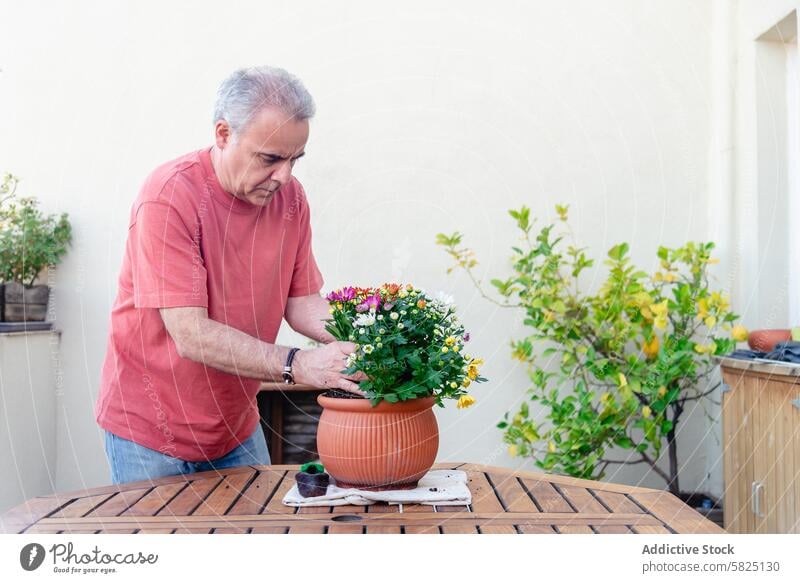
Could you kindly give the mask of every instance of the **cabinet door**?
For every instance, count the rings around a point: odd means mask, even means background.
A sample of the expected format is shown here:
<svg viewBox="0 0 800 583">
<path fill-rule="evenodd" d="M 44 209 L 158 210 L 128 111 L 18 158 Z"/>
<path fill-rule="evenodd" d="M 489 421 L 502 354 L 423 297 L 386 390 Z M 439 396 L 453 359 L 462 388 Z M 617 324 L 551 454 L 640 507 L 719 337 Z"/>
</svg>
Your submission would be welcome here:
<svg viewBox="0 0 800 583">
<path fill-rule="evenodd" d="M 786 533 L 797 532 L 798 511 L 800 490 L 798 486 L 798 442 L 800 438 L 800 411 L 793 403 L 800 392 L 800 387 L 792 383 L 793 379 L 785 377 L 762 380 L 757 404 L 758 416 L 754 421 L 757 425 L 756 433 L 754 479 L 757 484 L 764 484 L 757 490 L 758 498 L 753 504 L 761 511 L 756 518 L 756 533 Z"/>
<path fill-rule="evenodd" d="M 751 492 L 754 476 L 753 443 L 753 408 L 758 389 L 759 379 L 736 369 L 724 372 L 724 379 L 729 388 L 722 397 L 724 480 L 724 520 L 726 531 L 733 533 L 755 533 L 755 518 L 751 510 Z"/>
</svg>

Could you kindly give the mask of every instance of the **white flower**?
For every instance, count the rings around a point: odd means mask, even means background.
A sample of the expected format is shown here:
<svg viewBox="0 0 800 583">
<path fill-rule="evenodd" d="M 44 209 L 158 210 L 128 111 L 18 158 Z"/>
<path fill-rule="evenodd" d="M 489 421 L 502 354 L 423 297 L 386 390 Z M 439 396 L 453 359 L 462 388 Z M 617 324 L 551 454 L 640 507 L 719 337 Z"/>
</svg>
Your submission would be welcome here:
<svg viewBox="0 0 800 583">
<path fill-rule="evenodd" d="M 382 315 L 378 315 L 377 318 L 377 320 L 383 320 L 384 318 L 384 316 Z"/>
<path fill-rule="evenodd" d="M 403 323 L 401 322 L 402 323 L 398 323 L 398 329 L 403 329 L 405 327 Z"/>
<path fill-rule="evenodd" d="M 358 317 L 354 320 L 353 325 L 356 327 L 362 328 L 374 325 L 376 320 L 375 314 L 371 312 L 358 315 Z"/>
<path fill-rule="evenodd" d="M 390 314 L 390 318 L 393 320 L 397 320 L 400 316 L 397 312 L 393 312 Z"/>
<path fill-rule="evenodd" d="M 378 328 L 380 329 L 378 330 L 380 334 L 384 334 L 386 332 L 385 328 L 381 327 L 382 328 Z"/>
<path fill-rule="evenodd" d="M 454 301 L 454 297 L 441 291 L 439 291 L 436 296 L 433 300 L 434 303 L 446 308 L 452 306 Z"/>
<path fill-rule="evenodd" d="M 368 344 L 363 347 L 363 351 L 365 354 L 369 354 L 373 352 L 374 349 L 372 345 Z"/>
</svg>

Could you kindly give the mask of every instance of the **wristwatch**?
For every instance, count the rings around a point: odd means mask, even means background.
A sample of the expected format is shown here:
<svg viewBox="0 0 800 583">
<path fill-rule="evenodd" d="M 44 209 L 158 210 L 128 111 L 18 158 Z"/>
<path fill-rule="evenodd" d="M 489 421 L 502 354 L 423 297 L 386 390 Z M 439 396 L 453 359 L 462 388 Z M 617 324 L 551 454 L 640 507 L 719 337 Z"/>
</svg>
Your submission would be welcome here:
<svg viewBox="0 0 800 583">
<path fill-rule="evenodd" d="M 287 358 L 282 374 L 283 380 L 285 384 L 289 384 L 293 385 L 296 384 L 294 378 L 292 368 L 292 363 L 296 352 L 300 350 L 299 348 L 291 348 L 288 354 Z"/>
</svg>

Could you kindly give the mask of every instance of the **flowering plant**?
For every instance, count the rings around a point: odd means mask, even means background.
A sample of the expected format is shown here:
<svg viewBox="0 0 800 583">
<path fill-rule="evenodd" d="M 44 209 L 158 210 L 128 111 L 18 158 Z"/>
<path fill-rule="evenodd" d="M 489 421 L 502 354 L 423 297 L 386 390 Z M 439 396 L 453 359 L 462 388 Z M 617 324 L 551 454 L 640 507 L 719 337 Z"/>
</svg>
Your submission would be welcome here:
<svg viewBox="0 0 800 583">
<path fill-rule="evenodd" d="M 667 483 L 671 493 L 679 493 L 677 427 L 688 407 L 703 406 L 718 386 L 711 375 L 717 364 L 713 357 L 728 353 L 749 335 L 731 310 L 727 294 L 712 288 L 708 267 L 718 261 L 710 256 L 715 244 L 689 242 L 678 248 L 658 248 L 658 270 L 652 274 L 636 268 L 628 254 L 629 244 L 621 243 L 607 251 L 605 282 L 595 291 L 585 291 L 581 274 L 595 265 L 583 248 L 568 244 L 574 239 L 568 225 L 568 207 L 556 206 L 559 222 L 547 224 L 535 233 L 529 207 L 509 211 L 521 234 L 519 246 L 513 247 L 512 275 L 490 281 L 502 297 L 501 306 L 520 309 L 529 334 L 512 342 L 512 356 L 527 365 L 532 385 L 528 392 L 530 400 L 546 412 L 544 421 L 524 400 L 516 412 L 509 412 L 499 424 L 512 456 L 532 457 L 540 467 L 582 478 L 602 479 L 609 464 L 647 464 Z M 477 264 L 473 250 L 462 246 L 462 234 L 439 234 L 438 241 L 480 288 L 473 269 Z M 631 451 L 625 460 L 614 459 L 607 453 L 615 446 Z M 666 444 L 669 469 L 663 469 L 659 463 Z"/>
<path fill-rule="evenodd" d="M 472 384 L 486 381 L 478 372 L 483 359 L 474 358 L 464 351 L 464 344 L 469 341 L 469 335 L 458 321 L 451 298 L 440 293 L 435 299 L 413 285 L 386 284 L 379 288 L 345 287 L 327 294 L 332 319 L 326 322 L 326 330 L 338 340 L 356 342 L 356 350 L 347 358 L 345 374 L 353 374 L 361 370 L 368 378 L 359 385 L 374 406 L 383 400 L 393 403 L 423 397 L 434 397 L 440 407 L 444 398 L 458 399 L 458 408 L 466 408 L 476 401 L 466 390 Z"/>
</svg>

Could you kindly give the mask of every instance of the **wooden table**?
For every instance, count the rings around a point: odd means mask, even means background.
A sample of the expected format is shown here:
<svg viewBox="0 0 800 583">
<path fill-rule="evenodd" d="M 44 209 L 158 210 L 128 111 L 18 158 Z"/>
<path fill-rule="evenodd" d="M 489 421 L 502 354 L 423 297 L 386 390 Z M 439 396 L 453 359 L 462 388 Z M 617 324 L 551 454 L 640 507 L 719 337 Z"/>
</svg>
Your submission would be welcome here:
<svg viewBox="0 0 800 583">
<path fill-rule="evenodd" d="M 214 472 L 207 472 L 34 498 L 0 517 L 0 527 L 4 532 L 27 533 L 366 533 L 400 534 L 423 533 L 508 533 L 721 533 L 725 531 L 665 491 L 472 464 L 436 464 L 437 469 L 461 469 L 468 473 L 473 504 L 459 507 L 414 505 L 394 506 L 386 505 L 291 508 L 283 505 L 281 499 L 293 484 L 298 466 L 249 466 Z"/>
</svg>

